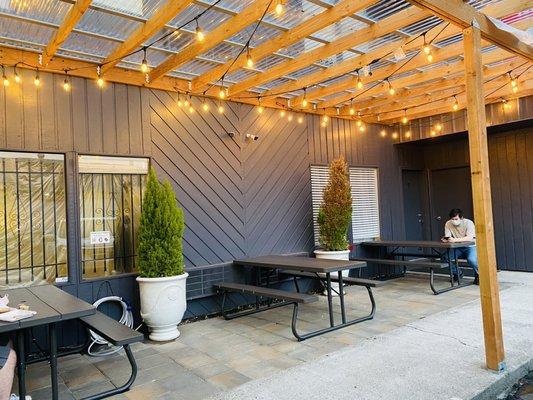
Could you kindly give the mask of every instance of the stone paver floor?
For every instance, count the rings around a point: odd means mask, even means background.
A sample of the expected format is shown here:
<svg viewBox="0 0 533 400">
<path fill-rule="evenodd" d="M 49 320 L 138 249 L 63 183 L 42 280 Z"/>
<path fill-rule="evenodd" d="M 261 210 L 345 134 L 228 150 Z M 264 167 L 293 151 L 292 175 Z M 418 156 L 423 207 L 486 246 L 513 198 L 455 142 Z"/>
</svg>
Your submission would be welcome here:
<svg viewBox="0 0 533 400">
<path fill-rule="evenodd" d="M 363 339 L 387 332 L 416 320 L 478 298 L 480 288 L 472 286 L 435 296 L 430 292 L 427 278 L 415 276 L 390 281 L 387 285 L 374 290 L 377 306 L 375 319 L 298 343 L 292 335 L 290 328 L 291 307 L 284 307 L 227 322 L 220 317 L 182 325 L 180 338 L 174 342 L 161 344 L 150 342 L 140 343 L 133 347 L 139 367 L 139 373 L 131 390 L 112 399 L 148 400 L 159 399 L 202 399 L 217 392 L 235 387 L 248 381 L 268 376 L 274 373 L 330 354 L 347 346 L 356 344 Z M 77 399 L 125 382 L 130 372 L 125 356 L 121 353 L 107 358 L 97 358 L 75 355 L 59 359 L 61 399 Z M 50 399 L 49 369 L 45 362 L 28 367 L 28 389 L 34 400 Z M 321 301 L 301 307 L 300 328 L 328 326 L 328 319 L 326 298 L 321 296 Z M 356 316 L 368 313 L 369 307 L 366 289 L 359 287 L 348 287 L 346 299 L 348 315 Z"/>
</svg>

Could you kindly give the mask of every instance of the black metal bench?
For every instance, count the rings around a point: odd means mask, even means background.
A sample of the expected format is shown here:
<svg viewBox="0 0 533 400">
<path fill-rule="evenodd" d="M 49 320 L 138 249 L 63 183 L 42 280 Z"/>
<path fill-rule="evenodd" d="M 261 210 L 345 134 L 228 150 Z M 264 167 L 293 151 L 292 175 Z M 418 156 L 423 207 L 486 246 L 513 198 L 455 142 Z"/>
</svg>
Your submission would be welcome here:
<svg viewBox="0 0 533 400">
<path fill-rule="evenodd" d="M 137 374 L 137 365 L 130 347 L 131 344 L 142 341 L 144 337 L 141 333 L 135 331 L 102 313 L 97 311 L 95 314 L 80 318 L 80 322 L 88 328 L 96 333 L 113 345 L 118 346 L 123 346 L 132 370 L 130 377 L 124 385 L 107 391 L 84 398 L 83 400 L 94 400 L 101 399 L 125 392 L 132 386 Z"/>
<path fill-rule="evenodd" d="M 292 292 L 265 287 L 237 283 L 225 282 L 223 283 L 215 284 L 214 287 L 218 292 L 223 294 L 221 309 L 223 317 L 228 320 L 257 313 L 270 309 L 288 305 L 293 305 L 293 312 L 291 326 L 293 334 L 299 341 L 307 338 L 307 335 L 298 334 L 297 325 L 298 308 L 299 304 L 306 304 L 318 301 L 318 296 L 296 292 Z M 248 294 L 263 298 L 279 300 L 281 302 L 273 303 L 268 302 L 266 306 L 260 306 L 257 301 L 255 308 L 251 310 L 239 311 L 232 313 L 227 313 L 226 308 L 227 294 L 230 292 Z"/>
<path fill-rule="evenodd" d="M 452 275 L 450 270 L 450 287 L 439 289 L 435 287 L 434 281 L 435 269 L 443 269 L 450 268 L 450 264 L 447 262 L 441 262 L 440 260 L 428 258 L 420 258 L 408 260 L 403 259 L 384 259 L 362 258 L 354 258 L 353 260 L 382 265 L 399 266 L 404 266 L 404 273 L 407 269 L 407 267 L 428 269 L 430 274 L 430 287 L 434 294 L 437 295 L 461 287 L 467 286 L 472 284 L 472 282 L 464 283 L 458 282 L 458 285 L 454 285 Z"/>
<path fill-rule="evenodd" d="M 388 282 L 361 278 L 350 277 L 342 277 L 343 283 L 348 285 L 361 286 L 368 287 L 369 288 L 382 286 Z M 294 271 L 284 270 L 279 272 L 294 277 L 310 278 L 314 279 L 325 280 L 325 277 L 323 277 L 314 273 L 300 271 Z M 335 276 L 331 276 L 331 282 L 337 282 L 340 280 Z"/>
</svg>

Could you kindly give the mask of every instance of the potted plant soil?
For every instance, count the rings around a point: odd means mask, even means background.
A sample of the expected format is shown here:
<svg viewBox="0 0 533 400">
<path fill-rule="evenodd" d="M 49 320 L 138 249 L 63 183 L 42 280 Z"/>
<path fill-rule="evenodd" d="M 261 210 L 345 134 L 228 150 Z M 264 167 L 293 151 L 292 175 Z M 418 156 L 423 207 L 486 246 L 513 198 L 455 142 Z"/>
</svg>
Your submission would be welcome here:
<svg viewBox="0 0 533 400">
<path fill-rule="evenodd" d="M 141 317 L 150 330 L 150 339 L 156 341 L 167 341 L 176 339 L 181 334 L 176 327 L 181 321 L 186 309 L 186 280 L 188 275 L 184 270 L 184 266 L 182 250 L 182 241 L 184 229 L 184 218 L 183 211 L 178 205 L 173 191 L 170 182 L 160 183 L 153 168 L 150 168 L 147 181 L 147 185 L 143 201 L 138 237 L 138 263 L 139 275 L 137 279 L 140 291 L 141 311 Z"/>
<path fill-rule="evenodd" d="M 322 249 L 314 251 L 316 258 L 348 260 L 350 253 L 347 235 L 351 220 L 352 210 L 352 202 L 348 166 L 343 156 L 332 161 L 329 167 L 329 180 L 323 192 L 323 201 L 321 205 L 317 219 L 319 227 L 319 242 Z M 343 271 L 343 275 L 347 276 L 350 271 Z"/>
</svg>

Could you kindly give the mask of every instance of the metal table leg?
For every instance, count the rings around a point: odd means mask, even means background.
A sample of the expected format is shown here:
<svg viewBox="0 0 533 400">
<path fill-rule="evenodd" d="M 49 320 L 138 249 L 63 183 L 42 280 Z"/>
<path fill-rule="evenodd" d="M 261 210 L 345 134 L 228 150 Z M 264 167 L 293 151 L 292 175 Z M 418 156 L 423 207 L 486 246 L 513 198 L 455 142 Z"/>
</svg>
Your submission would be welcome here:
<svg viewBox="0 0 533 400">
<path fill-rule="evenodd" d="M 21 399 L 25 399 L 26 394 L 25 379 L 26 366 L 25 351 L 25 330 L 18 330 L 16 333 L 16 351 L 17 359 L 18 375 L 19 397 Z"/>
<path fill-rule="evenodd" d="M 51 376 L 52 400 L 58 400 L 59 396 L 58 383 L 57 355 L 57 337 L 56 324 L 52 322 L 49 326 L 50 353 L 50 362 Z"/>
<path fill-rule="evenodd" d="M 346 314 L 344 298 L 343 274 L 343 271 L 339 271 L 338 274 L 339 295 L 342 320 L 342 323 L 345 324 L 346 322 Z"/>
<path fill-rule="evenodd" d="M 333 327 L 334 325 L 334 317 L 333 313 L 332 294 L 331 279 L 331 275 L 328 271 L 328 273 L 326 273 L 326 282 L 327 288 L 328 306 L 329 312 L 330 326 Z"/>
</svg>

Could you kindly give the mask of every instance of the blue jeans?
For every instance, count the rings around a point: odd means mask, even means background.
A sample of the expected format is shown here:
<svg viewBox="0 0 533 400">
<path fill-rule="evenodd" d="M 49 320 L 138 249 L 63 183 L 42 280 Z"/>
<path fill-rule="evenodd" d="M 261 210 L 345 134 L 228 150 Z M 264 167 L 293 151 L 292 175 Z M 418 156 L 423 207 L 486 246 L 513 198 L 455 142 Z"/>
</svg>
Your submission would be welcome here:
<svg viewBox="0 0 533 400">
<path fill-rule="evenodd" d="M 464 246 L 466 247 L 461 247 L 450 250 L 450 254 L 453 259 L 455 250 L 455 255 L 457 259 L 466 259 L 469 266 L 473 269 L 476 274 L 478 274 L 478 266 L 476 246 Z M 452 271 L 455 276 L 458 273 L 455 265 L 452 260 Z M 447 262 L 448 260 L 447 254 L 443 254 L 442 261 Z"/>
</svg>

